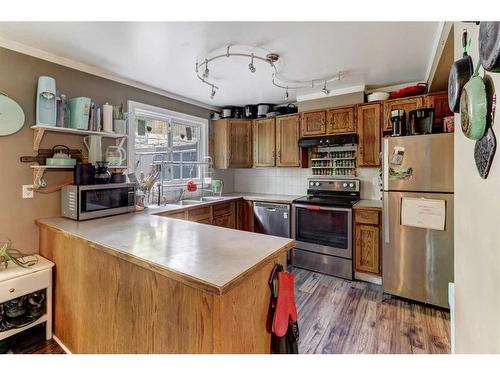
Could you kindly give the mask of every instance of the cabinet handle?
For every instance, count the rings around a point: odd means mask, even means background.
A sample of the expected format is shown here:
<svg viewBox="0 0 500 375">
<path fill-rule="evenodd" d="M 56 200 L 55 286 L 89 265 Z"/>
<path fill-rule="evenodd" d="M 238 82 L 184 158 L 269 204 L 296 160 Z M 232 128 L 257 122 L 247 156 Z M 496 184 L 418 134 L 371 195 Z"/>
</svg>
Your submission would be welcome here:
<svg viewBox="0 0 500 375">
<path fill-rule="evenodd" d="M 281 160 L 281 150 L 279 150 L 278 153 L 278 159 Z"/>
<path fill-rule="evenodd" d="M 10 288 L 9 291 L 11 293 L 15 292 L 15 288 Z"/>
</svg>

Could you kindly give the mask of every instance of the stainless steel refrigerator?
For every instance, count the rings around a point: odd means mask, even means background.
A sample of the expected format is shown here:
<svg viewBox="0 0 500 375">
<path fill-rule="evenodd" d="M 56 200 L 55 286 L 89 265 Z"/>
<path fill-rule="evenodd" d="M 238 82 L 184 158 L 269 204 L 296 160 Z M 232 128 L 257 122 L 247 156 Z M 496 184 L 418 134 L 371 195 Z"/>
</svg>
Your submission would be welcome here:
<svg viewBox="0 0 500 375">
<path fill-rule="evenodd" d="M 453 206 L 454 154 L 453 133 L 383 138 L 383 289 L 386 293 L 442 307 L 449 308 L 448 297 L 448 283 L 453 281 L 454 275 L 454 210 Z"/>
</svg>

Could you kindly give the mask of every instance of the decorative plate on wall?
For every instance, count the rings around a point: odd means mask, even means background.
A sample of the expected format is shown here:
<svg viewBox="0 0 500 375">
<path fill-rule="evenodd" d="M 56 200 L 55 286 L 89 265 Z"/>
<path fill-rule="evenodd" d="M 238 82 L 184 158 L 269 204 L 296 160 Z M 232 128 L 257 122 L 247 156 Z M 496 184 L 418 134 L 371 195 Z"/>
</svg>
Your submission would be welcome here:
<svg viewBox="0 0 500 375">
<path fill-rule="evenodd" d="M 24 112 L 17 102 L 16 102 L 3 93 L 0 92 L 0 136 L 7 136 L 15 133 L 21 129 L 24 124 L 25 118 Z"/>
</svg>

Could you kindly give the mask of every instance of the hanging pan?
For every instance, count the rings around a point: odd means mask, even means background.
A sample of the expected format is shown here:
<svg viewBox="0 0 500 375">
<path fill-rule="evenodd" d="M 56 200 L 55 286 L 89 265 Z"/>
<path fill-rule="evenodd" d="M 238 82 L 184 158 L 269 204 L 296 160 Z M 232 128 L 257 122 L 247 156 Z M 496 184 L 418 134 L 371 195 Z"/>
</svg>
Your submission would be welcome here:
<svg viewBox="0 0 500 375">
<path fill-rule="evenodd" d="M 463 88 L 460 101 L 461 124 L 462 130 L 465 136 L 473 140 L 478 140 L 482 138 L 484 134 L 486 126 L 487 100 L 485 84 L 481 76 L 479 76 L 479 71 L 480 63 L 478 62 L 473 75 Z"/>
<path fill-rule="evenodd" d="M 495 153 L 496 149 L 496 139 L 493 131 L 491 127 L 489 127 L 485 135 L 481 139 L 476 142 L 474 150 L 474 157 L 477 169 L 479 174 L 481 178 L 486 179 L 488 175 Z"/>
<path fill-rule="evenodd" d="M 473 65 L 471 57 L 468 54 L 468 50 L 470 46 L 470 39 L 467 43 L 467 32 L 465 29 L 462 35 L 463 57 L 453 63 L 450 71 L 448 85 L 448 101 L 450 110 L 455 113 L 460 113 L 460 100 L 462 88 L 469 80 L 473 73 Z"/>
<path fill-rule="evenodd" d="M 479 32 L 479 54 L 481 63 L 485 70 L 493 72 L 500 72 L 500 22 L 488 21 L 490 22 L 481 22 Z"/>
</svg>

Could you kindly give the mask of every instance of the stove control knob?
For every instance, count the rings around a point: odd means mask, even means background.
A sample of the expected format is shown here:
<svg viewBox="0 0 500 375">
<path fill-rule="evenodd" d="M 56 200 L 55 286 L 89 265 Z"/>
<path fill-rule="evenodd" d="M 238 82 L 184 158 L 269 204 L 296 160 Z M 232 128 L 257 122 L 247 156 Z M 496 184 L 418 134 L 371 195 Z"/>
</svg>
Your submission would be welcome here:
<svg viewBox="0 0 500 375">
<path fill-rule="evenodd" d="M 310 183 L 310 186 L 314 186 L 314 182 L 312 180 Z"/>
<path fill-rule="evenodd" d="M 343 187 L 345 188 L 349 185 L 347 183 L 343 183 Z"/>
<path fill-rule="evenodd" d="M 317 182 L 315 184 L 316 187 L 320 186 L 320 184 L 321 183 Z"/>
<path fill-rule="evenodd" d="M 354 188 L 354 183 L 349 183 L 349 187 L 352 188 Z"/>
</svg>

